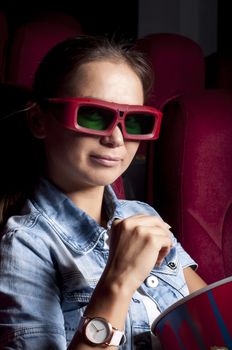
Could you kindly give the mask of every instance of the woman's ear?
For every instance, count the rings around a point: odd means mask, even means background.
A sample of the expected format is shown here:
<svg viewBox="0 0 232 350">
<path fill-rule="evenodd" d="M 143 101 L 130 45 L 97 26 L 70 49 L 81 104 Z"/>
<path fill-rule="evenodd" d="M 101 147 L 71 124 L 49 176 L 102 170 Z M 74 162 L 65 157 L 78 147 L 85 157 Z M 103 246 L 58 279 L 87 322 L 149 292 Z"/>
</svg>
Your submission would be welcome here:
<svg viewBox="0 0 232 350">
<path fill-rule="evenodd" d="M 47 133 L 46 122 L 46 117 L 45 113 L 42 112 L 38 104 L 35 104 L 31 107 L 33 108 L 29 108 L 27 116 L 27 119 L 29 127 L 34 137 L 39 138 L 37 139 L 42 139 L 46 138 Z"/>
</svg>

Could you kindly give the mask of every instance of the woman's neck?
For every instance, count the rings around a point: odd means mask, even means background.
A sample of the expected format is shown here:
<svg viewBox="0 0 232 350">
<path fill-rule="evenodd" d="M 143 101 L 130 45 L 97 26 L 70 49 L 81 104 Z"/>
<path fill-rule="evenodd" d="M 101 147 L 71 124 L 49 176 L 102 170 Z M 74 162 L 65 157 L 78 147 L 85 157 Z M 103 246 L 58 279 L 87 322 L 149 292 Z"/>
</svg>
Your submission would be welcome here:
<svg viewBox="0 0 232 350">
<path fill-rule="evenodd" d="M 66 193 L 66 194 L 72 201 L 76 206 L 85 212 L 91 217 L 99 224 L 103 224 L 105 220 L 105 216 L 102 209 L 103 205 L 104 186 L 97 186 L 99 187 L 94 187 L 82 189 L 75 192 L 70 193 Z"/>
</svg>

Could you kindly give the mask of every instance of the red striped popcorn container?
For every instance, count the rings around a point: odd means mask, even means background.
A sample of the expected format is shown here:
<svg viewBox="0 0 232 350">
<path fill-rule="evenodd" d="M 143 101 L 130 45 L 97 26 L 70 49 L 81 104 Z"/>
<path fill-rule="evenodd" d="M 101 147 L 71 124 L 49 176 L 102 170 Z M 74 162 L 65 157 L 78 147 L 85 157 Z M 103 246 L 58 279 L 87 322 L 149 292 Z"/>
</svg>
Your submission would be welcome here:
<svg viewBox="0 0 232 350">
<path fill-rule="evenodd" d="M 164 312 L 153 322 L 152 331 L 159 339 L 164 350 L 232 350 L 232 276 L 209 285 L 189 295 L 171 306 Z"/>
</svg>

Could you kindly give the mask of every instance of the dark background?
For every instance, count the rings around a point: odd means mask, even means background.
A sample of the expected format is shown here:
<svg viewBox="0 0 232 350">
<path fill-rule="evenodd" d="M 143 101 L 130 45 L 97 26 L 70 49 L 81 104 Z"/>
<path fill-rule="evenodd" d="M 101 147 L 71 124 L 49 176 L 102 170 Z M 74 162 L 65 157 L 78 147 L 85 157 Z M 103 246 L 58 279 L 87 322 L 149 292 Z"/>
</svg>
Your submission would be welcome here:
<svg viewBox="0 0 232 350">
<path fill-rule="evenodd" d="M 58 11 L 71 15 L 77 18 L 80 22 L 84 32 L 92 34 L 103 34 L 109 36 L 124 37 L 135 40 L 138 36 L 138 24 L 139 0 L 119 0 L 115 1 L 105 0 L 91 1 L 85 0 L 81 1 L 75 0 L 48 0 L 32 1 L 28 3 L 28 0 L 2 0 L 0 3 L 0 8 L 6 12 L 12 29 L 17 26 L 30 20 L 43 13 L 51 11 L 53 12 Z M 232 52 L 232 0 L 218 0 L 218 21 L 217 25 L 218 41 L 218 52 Z"/>
<path fill-rule="evenodd" d="M 116 35 L 122 35 L 129 38 L 137 38 L 138 16 L 138 0 L 128 0 L 106 1 L 102 0 L 96 1 L 77 1 L 70 0 L 32 1 L 28 3 L 29 0 L 24 1 L 10 0 L 5 0 L 1 2 L 0 8 L 5 11 L 12 26 L 15 26 L 28 21 L 45 12 L 52 12 L 59 11 L 76 17 L 80 22 L 84 32 L 92 34 L 105 34 L 109 36 Z"/>
<path fill-rule="evenodd" d="M 230 0 L 218 0 L 218 51 L 222 53 L 232 53 L 232 1 Z"/>
</svg>

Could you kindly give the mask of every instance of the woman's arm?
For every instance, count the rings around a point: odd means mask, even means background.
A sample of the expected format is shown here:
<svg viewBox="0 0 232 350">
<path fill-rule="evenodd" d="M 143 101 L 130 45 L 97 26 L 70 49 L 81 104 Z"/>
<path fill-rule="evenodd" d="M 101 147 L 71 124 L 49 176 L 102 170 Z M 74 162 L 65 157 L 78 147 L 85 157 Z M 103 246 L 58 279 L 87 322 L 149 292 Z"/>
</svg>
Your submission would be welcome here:
<svg viewBox="0 0 232 350">
<path fill-rule="evenodd" d="M 48 258 L 49 252 L 49 247 L 39 238 L 34 235 L 33 232 L 25 232 L 20 229 L 7 232 L 2 238 L 0 245 L 0 320 L 0 350 L 10 349 L 39 350 L 43 350 L 49 348 L 55 350 L 62 350 L 66 349 L 66 339 L 64 327 L 64 318 L 60 304 L 61 302 L 60 290 L 57 281 L 57 272 L 52 263 Z"/>
<path fill-rule="evenodd" d="M 188 267 L 184 269 L 184 274 L 189 291 L 191 293 L 206 286 L 207 285 L 205 281 L 190 267 Z"/>
</svg>

